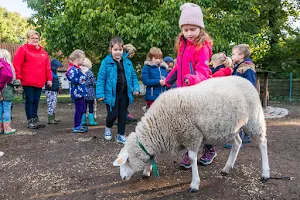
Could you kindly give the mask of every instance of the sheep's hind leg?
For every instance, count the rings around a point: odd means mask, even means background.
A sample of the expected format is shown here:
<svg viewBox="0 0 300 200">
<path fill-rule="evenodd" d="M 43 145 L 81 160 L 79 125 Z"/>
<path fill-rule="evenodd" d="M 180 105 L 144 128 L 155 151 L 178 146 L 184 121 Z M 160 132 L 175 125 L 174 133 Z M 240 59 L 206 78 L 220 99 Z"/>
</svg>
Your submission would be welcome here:
<svg viewBox="0 0 300 200">
<path fill-rule="evenodd" d="M 188 192 L 189 192 L 193 193 L 198 191 L 199 189 L 200 179 L 198 170 L 197 161 L 197 152 L 189 150 L 188 152 L 190 161 L 191 161 L 192 169 L 192 181 L 190 185 L 190 188 L 188 188 Z"/>
<path fill-rule="evenodd" d="M 236 134 L 236 135 L 232 141 L 232 147 L 230 153 L 230 154 L 227 161 L 225 166 L 222 170 L 221 174 L 224 175 L 228 175 L 230 170 L 232 169 L 234 165 L 238 154 L 241 146 L 242 145 L 242 141 L 239 135 L 240 134 Z"/>
<path fill-rule="evenodd" d="M 264 137 L 263 137 L 259 139 L 259 147 L 261 152 L 262 160 L 262 181 L 265 182 L 269 179 L 270 179 L 270 171 L 268 158 L 267 149 L 267 139 Z"/>
</svg>

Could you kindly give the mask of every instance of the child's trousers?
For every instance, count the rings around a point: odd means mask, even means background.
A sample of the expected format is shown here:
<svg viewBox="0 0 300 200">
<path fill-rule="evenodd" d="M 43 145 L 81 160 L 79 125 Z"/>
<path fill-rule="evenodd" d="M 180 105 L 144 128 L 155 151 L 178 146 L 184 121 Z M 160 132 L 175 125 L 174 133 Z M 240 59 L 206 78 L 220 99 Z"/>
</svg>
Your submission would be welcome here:
<svg viewBox="0 0 300 200">
<path fill-rule="evenodd" d="M 129 104 L 129 99 L 127 95 L 127 91 L 126 93 L 121 93 L 117 94 L 117 95 L 114 107 L 113 106 L 112 111 L 110 111 L 110 107 L 107 103 L 106 105 L 107 111 L 106 123 L 106 127 L 111 128 L 116 119 L 118 118 L 118 134 L 123 135 L 125 134 L 126 120 L 127 111 Z"/>
<path fill-rule="evenodd" d="M 2 100 L 4 101 L 0 101 L 0 121 L 3 122 L 10 122 L 11 120 L 11 109 L 12 101 L 8 101 Z"/>
<path fill-rule="evenodd" d="M 94 113 L 94 100 L 85 100 L 86 108 L 88 107 L 89 113 Z"/>
<path fill-rule="evenodd" d="M 57 100 L 57 91 L 53 91 L 47 90 L 45 92 L 47 100 L 48 110 L 48 115 L 52 115 L 54 114 L 56 110 Z"/>
<path fill-rule="evenodd" d="M 84 112 L 85 114 L 86 110 L 85 101 L 83 97 L 81 98 L 79 98 L 75 100 L 75 106 L 74 123 L 74 127 L 77 127 L 81 125 L 81 119 Z"/>
</svg>

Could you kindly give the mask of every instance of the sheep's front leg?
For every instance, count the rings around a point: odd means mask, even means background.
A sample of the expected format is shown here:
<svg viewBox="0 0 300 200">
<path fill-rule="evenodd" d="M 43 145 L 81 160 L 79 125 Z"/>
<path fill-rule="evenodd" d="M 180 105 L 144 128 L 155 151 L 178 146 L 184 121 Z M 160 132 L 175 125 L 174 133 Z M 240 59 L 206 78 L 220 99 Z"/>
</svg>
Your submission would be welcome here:
<svg viewBox="0 0 300 200">
<path fill-rule="evenodd" d="M 236 134 L 236 135 L 232 141 L 232 147 L 230 153 L 230 154 L 226 163 L 226 164 L 221 173 L 223 175 L 228 175 L 230 170 L 233 168 L 235 162 L 241 146 L 242 145 L 242 141 L 239 135 L 240 134 Z"/>
<path fill-rule="evenodd" d="M 259 140 L 259 147 L 261 152 L 262 160 L 262 181 L 265 182 L 270 178 L 270 174 L 269 170 L 270 171 L 268 158 L 267 149 L 267 139 L 264 137 Z"/>
<path fill-rule="evenodd" d="M 192 181 L 190 185 L 190 189 L 189 187 L 188 192 L 197 192 L 199 189 L 200 179 L 198 171 L 197 160 L 197 152 L 191 151 L 190 150 L 188 151 L 190 162 L 191 160 L 192 172 Z"/>
<path fill-rule="evenodd" d="M 147 164 L 143 172 L 143 176 L 146 177 L 150 177 L 152 169 L 152 166 L 150 162 L 149 164 Z"/>
</svg>

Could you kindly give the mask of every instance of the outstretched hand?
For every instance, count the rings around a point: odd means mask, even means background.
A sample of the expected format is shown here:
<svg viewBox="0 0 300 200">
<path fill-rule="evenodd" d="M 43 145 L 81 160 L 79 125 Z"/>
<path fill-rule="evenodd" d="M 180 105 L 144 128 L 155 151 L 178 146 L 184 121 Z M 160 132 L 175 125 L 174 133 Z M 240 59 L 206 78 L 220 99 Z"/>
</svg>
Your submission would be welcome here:
<svg viewBox="0 0 300 200">
<path fill-rule="evenodd" d="M 98 98 L 97 100 L 100 102 L 104 100 L 104 98 Z"/>
</svg>

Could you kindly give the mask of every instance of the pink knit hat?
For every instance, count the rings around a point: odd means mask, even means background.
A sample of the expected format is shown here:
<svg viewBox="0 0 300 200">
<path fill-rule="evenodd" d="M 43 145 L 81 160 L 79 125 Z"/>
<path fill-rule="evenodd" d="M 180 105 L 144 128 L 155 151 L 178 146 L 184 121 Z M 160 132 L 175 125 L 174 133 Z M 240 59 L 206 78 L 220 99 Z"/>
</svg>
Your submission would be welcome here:
<svg viewBox="0 0 300 200">
<path fill-rule="evenodd" d="M 203 15 L 201 9 L 198 5 L 191 3 L 184 3 L 180 8 L 181 11 L 181 15 L 179 21 L 179 26 L 181 29 L 182 25 L 188 24 L 193 25 L 195 25 L 204 28 Z"/>
</svg>

